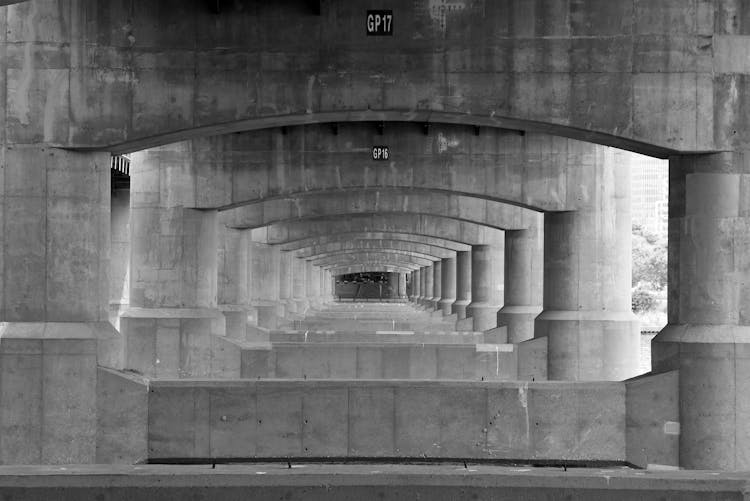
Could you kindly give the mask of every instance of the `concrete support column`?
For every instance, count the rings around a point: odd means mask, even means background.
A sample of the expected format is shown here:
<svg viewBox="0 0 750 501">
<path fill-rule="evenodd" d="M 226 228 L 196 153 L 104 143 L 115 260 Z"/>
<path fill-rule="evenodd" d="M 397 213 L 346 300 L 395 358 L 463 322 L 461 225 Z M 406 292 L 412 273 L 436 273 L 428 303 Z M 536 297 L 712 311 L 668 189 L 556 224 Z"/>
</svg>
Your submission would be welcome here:
<svg viewBox="0 0 750 501">
<path fill-rule="evenodd" d="M 225 317 L 217 307 L 218 248 L 218 224 L 216 211 L 187 208 L 195 201 L 183 197 L 193 196 L 171 177 L 175 169 L 182 174 L 183 160 L 190 156 L 182 144 L 165 148 L 145 151 L 131 156 L 131 203 L 130 307 L 120 318 L 125 341 L 125 367 L 153 377 L 210 377 L 224 370 L 220 365 L 212 366 L 215 337 L 225 335 Z"/>
<path fill-rule="evenodd" d="M 471 267 L 471 251 L 458 251 L 456 254 L 456 300 L 452 306 L 452 313 L 456 314 L 458 320 L 467 318 L 467 307 L 471 302 L 472 278 Z"/>
<path fill-rule="evenodd" d="M 292 261 L 292 295 L 296 313 L 303 314 L 308 308 L 310 304 L 307 294 L 307 261 L 293 256 Z"/>
<path fill-rule="evenodd" d="M 412 294 L 410 300 L 415 303 L 418 303 L 421 292 L 421 269 L 417 269 L 412 272 Z"/>
<path fill-rule="evenodd" d="M 320 307 L 320 281 L 319 268 L 315 266 L 309 261 L 304 261 L 305 265 L 306 279 L 306 296 L 309 303 L 310 307 L 316 309 Z"/>
<path fill-rule="evenodd" d="M 441 276 L 441 298 L 439 302 L 439 307 L 442 311 L 444 316 L 452 315 L 452 306 L 456 300 L 456 257 L 442 259 Z"/>
<path fill-rule="evenodd" d="M 235 339 L 245 339 L 247 332 L 247 320 L 250 310 L 248 288 L 248 277 L 249 249 L 247 232 L 224 227 L 219 230 L 218 265 L 218 277 L 217 281 L 218 299 L 218 306 L 225 317 L 227 337 Z"/>
<path fill-rule="evenodd" d="M 680 427 L 679 449 L 680 467 L 691 469 L 750 470 L 750 314 L 750 204 L 750 151 L 706 155 L 678 156 L 670 158 L 668 305 L 668 325 L 652 340 L 652 365 L 655 373 L 678 368 Z"/>
<path fill-rule="evenodd" d="M 497 316 L 498 324 L 507 326 L 508 338 L 508 343 L 517 343 L 534 338 L 534 326 L 535 318 L 542 312 L 543 290 L 543 214 L 538 214 L 536 224 L 526 230 L 505 231 L 505 285 L 504 290 L 505 296 L 503 308 L 499 311 Z"/>
<path fill-rule="evenodd" d="M 627 164 L 618 165 L 612 149 L 605 149 L 595 161 L 584 165 L 580 174 L 581 183 L 575 188 L 582 192 L 574 195 L 581 203 L 576 212 L 548 213 L 544 215 L 544 310 L 535 320 L 535 338 L 548 337 L 548 377 L 552 380 L 623 380 L 639 373 L 639 326 L 631 310 L 631 259 L 630 178 Z"/>
<path fill-rule="evenodd" d="M 105 153 L 82 153 L 35 146 L 14 145 L 11 149 L 0 146 L 0 203 L 4 217 L 0 219 L 0 255 L 3 265 L 0 313 L 2 345 L 0 395 L 2 438 L 0 452 L 3 464 L 34 464 L 95 463 L 97 419 L 96 393 L 97 381 L 97 364 L 122 369 L 122 346 L 120 337 L 109 322 L 110 224 L 110 155 Z"/>
<path fill-rule="evenodd" d="M 467 308 L 467 315 L 473 318 L 473 331 L 483 331 L 491 329 L 497 326 L 497 312 L 502 307 L 504 282 L 503 271 L 503 247 L 501 243 L 492 245 L 473 245 L 471 253 L 472 301 Z"/>
<path fill-rule="evenodd" d="M 427 274 L 428 268 L 426 267 L 420 267 L 419 271 L 420 273 L 420 288 L 419 286 L 420 293 L 418 297 L 418 303 L 420 306 L 424 304 L 426 293 Z"/>
<path fill-rule="evenodd" d="M 249 246 L 249 264 L 248 279 L 249 301 L 255 313 L 255 324 L 260 327 L 274 329 L 278 327 L 279 318 L 284 316 L 285 307 L 281 299 L 282 275 L 282 252 L 276 247 L 262 242 L 252 241 Z M 288 294 L 289 281 L 287 276 L 285 293 Z"/>
<path fill-rule="evenodd" d="M 279 300 L 280 306 L 278 315 L 283 318 L 292 300 L 291 285 L 291 274 L 292 276 L 291 264 L 292 254 L 289 252 L 280 252 L 279 275 Z"/>
<path fill-rule="evenodd" d="M 398 283 L 397 294 L 398 299 L 407 299 L 406 282 L 406 273 L 398 273 L 397 276 Z"/>
<path fill-rule="evenodd" d="M 433 296 L 430 305 L 431 309 L 435 310 L 440 309 L 440 302 L 442 299 L 442 261 L 438 260 L 433 265 Z"/>
<path fill-rule="evenodd" d="M 111 231 L 109 301 L 109 320 L 116 329 L 120 329 L 119 315 L 129 307 L 129 279 L 130 270 L 129 266 L 130 246 L 130 189 L 113 189 L 111 195 Z"/>
<path fill-rule="evenodd" d="M 132 222 L 131 281 L 131 307 L 122 315 L 121 322 L 126 344 L 126 368 L 154 377 L 211 377 L 211 337 L 225 335 L 225 317 L 217 308 L 217 215 L 215 211 L 200 211 L 182 208 L 160 208 L 132 206 L 131 211 Z"/>
<path fill-rule="evenodd" d="M 422 303 L 425 306 L 429 309 L 432 307 L 432 303 L 434 299 L 434 265 L 430 265 L 422 268 L 424 276 L 424 295 Z"/>
</svg>

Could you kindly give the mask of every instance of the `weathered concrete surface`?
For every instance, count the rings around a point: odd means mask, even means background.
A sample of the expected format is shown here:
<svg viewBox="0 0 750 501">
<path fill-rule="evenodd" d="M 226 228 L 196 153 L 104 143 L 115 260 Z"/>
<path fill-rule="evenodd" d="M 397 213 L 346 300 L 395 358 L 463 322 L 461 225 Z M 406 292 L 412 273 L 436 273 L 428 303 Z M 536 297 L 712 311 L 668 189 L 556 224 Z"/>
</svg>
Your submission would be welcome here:
<svg viewBox="0 0 750 501">
<path fill-rule="evenodd" d="M 548 337 L 548 378 L 553 379 L 576 380 L 620 380 L 637 375 L 640 371 L 638 362 L 640 338 L 638 322 L 631 310 L 631 231 L 629 167 L 621 153 L 609 151 L 597 166 L 583 165 L 578 185 L 581 208 L 575 212 L 544 214 L 544 310 L 535 320 L 534 337 Z"/>
<path fill-rule="evenodd" d="M 99 367 L 97 374 L 96 393 L 96 414 L 97 418 L 96 435 L 96 453 L 95 462 L 101 464 L 132 464 L 145 460 L 148 456 L 147 426 L 148 422 L 148 390 L 145 380 L 141 377 L 123 372 L 118 372 Z"/>
<path fill-rule="evenodd" d="M 337 242 L 333 242 L 308 246 L 296 251 L 295 256 L 303 258 L 310 258 L 317 256 L 339 251 L 354 250 L 360 251 L 377 250 L 394 250 L 412 252 L 420 254 L 424 254 L 438 258 L 445 258 L 453 255 L 453 251 L 442 247 L 405 241 L 384 239 L 383 240 L 367 239 L 360 240 L 356 239 L 347 239 Z"/>
<path fill-rule="evenodd" d="M 109 320 L 119 332 L 120 328 L 119 321 L 119 314 L 129 306 L 130 264 L 130 231 L 129 227 L 130 221 L 130 195 L 128 189 L 113 189 L 111 197 L 111 221 L 110 225 L 111 233 L 109 286 Z"/>
<path fill-rule="evenodd" d="M 433 236 L 428 236 L 399 232 L 340 232 L 334 235 L 322 235 L 310 238 L 297 240 L 279 245 L 281 250 L 286 251 L 297 250 L 316 245 L 338 244 L 352 240 L 367 240 L 378 241 L 383 240 L 404 242 L 416 244 L 423 244 L 455 251 L 463 251 L 470 250 L 470 245 L 465 244 Z"/>
<path fill-rule="evenodd" d="M 420 344 L 483 344 L 492 342 L 484 333 L 476 332 L 454 332 L 434 331 L 426 332 L 404 331 L 365 331 L 347 332 L 327 330 L 323 331 L 297 330 L 286 330 L 282 331 L 271 331 L 269 338 L 270 343 L 284 343 L 288 342 L 305 343 L 335 343 L 342 342 L 351 344 L 358 343 L 397 343 Z"/>
<path fill-rule="evenodd" d="M 437 237 L 469 244 L 486 244 L 502 241 L 503 233 L 499 230 L 474 223 L 436 216 L 426 215 L 393 214 L 383 215 L 351 215 L 347 217 L 330 217 L 312 218 L 303 222 L 290 222 L 272 224 L 257 231 L 258 238 L 265 236 L 264 242 L 270 244 L 283 244 L 308 238 L 331 235 L 331 226 L 335 227 L 337 232 L 343 233 L 362 232 L 404 232 L 432 237 Z"/>
<path fill-rule="evenodd" d="M 327 209 L 346 212 L 354 211 L 373 212 L 379 207 L 414 212 L 450 211 L 458 216 L 471 214 L 470 219 L 513 221 L 523 227 L 524 211 L 518 208 L 457 199 L 445 194 L 426 201 L 418 192 L 444 191 L 546 211 L 576 210 L 580 202 L 575 184 L 583 165 L 597 165 L 610 148 L 586 142 L 535 133 L 523 135 L 502 129 L 485 129 L 477 136 L 473 127 L 434 124 L 435 133 L 426 136 L 412 123 L 390 123 L 382 136 L 376 136 L 378 144 L 388 144 L 391 152 L 386 169 L 367 157 L 376 133 L 373 124 L 346 123 L 335 136 L 326 125 L 271 129 L 210 137 L 148 150 L 157 156 L 180 149 L 181 170 L 185 176 L 188 192 L 194 188 L 196 208 L 227 208 L 282 197 L 295 197 L 292 202 L 280 200 L 260 206 L 232 210 L 237 219 L 232 225 L 252 227 L 279 219 L 306 217 L 320 211 L 320 196 L 335 195 L 324 200 Z M 414 190 L 414 195 L 403 199 L 371 196 L 360 204 L 342 191 L 397 189 L 399 194 Z M 299 195 L 320 195 L 310 199 Z"/>
<path fill-rule="evenodd" d="M 430 343 L 422 342 L 418 344 L 404 342 L 396 343 L 370 342 L 301 343 L 287 342 L 243 349 L 241 377 L 253 379 L 372 379 L 451 380 L 504 381 L 517 379 L 517 353 L 513 345 L 450 343 L 446 344 L 434 340 Z"/>
<path fill-rule="evenodd" d="M 473 330 L 480 331 L 491 329 L 497 326 L 497 313 L 503 304 L 503 295 L 504 281 L 503 277 L 504 243 L 498 243 L 493 245 L 478 245 L 472 246 L 471 257 L 471 302 L 467 307 L 467 315 L 473 319 Z"/>
<path fill-rule="evenodd" d="M 679 467 L 680 412 L 679 407 L 679 375 L 677 370 L 658 374 L 648 374 L 626 381 L 627 437 L 627 461 L 644 468 L 650 465 Z"/>
<path fill-rule="evenodd" d="M 284 4 L 262 5 L 215 16 L 209 9 L 174 1 L 159 7 L 145 0 L 133 5 L 102 6 L 86 1 L 61 10 L 57 1 L 27 2 L 3 8 L 6 81 L 3 85 L 17 95 L 6 107 L 9 142 L 45 141 L 58 144 L 88 146 L 122 143 L 130 150 L 210 133 L 320 121 L 381 120 L 449 121 L 524 129 L 534 128 L 645 151 L 729 149 L 748 142 L 748 134 L 730 132 L 749 130 L 741 111 L 745 97 L 731 90 L 750 70 L 744 62 L 746 20 L 733 17 L 737 3 L 727 0 L 716 3 L 692 2 L 677 9 L 671 0 L 625 4 L 595 0 L 556 4 L 543 9 L 532 3 L 519 6 L 510 1 L 457 4 L 455 10 L 443 11 L 425 0 L 398 6 L 395 35 L 366 44 L 363 13 L 371 4 L 361 1 L 325 5 L 323 16 L 312 16 L 307 8 L 292 9 Z"/>
<path fill-rule="evenodd" d="M 472 277 L 471 266 L 471 254 L 470 249 L 466 251 L 458 251 L 456 255 L 456 300 L 452 306 L 452 313 L 457 315 L 457 320 L 462 320 L 466 318 L 467 314 L 466 308 L 471 302 Z"/>
<path fill-rule="evenodd" d="M 508 325 L 509 342 L 517 343 L 534 338 L 534 321 L 537 315 L 542 312 L 543 292 L 543 217 L 539 214 L 536 223 L 528 230 L 506 231 L 504 253 L 505 258 L 504 277 L 504 304 L 498 313 L 497 318 L 498 325 Z"/>
<path fill-rule="evenodd" d="M 323 267 L 372 262 L 391 262 L 395 264 L 402 263 L 408 263 L 418 265 L 423 265 L 435 262 L 440 258 L 426 254 L 409 251 L 405 251 L 394 249 L 388 249 L 384 250 L 370 250 L 366 251 L 350 250 L 344 250 L 326 253 L 318 256 L 313 256 L 311 261 L 313 265 Z"/>
<path fill-rule="evenodd" d="M 518 360 L 518 380 L 548 380 L 548 369 L 547 365 L 548 353 L 548 339 L 543 337 L 524 341 L 517 344 Z"/>
<path fill-rule="evenodd" d="M 456 299 L 456 262 L 455 253 L 450 257 L 442 259 L 441 272 L 441 298 L 439 302 L 439 307 L 442 311 L 444 316 L 452 315 L 452 306 Z"/>
<path fill-rule="evenodd" d="M 96 430 L 97 339 L 104 330 L 93 323 L 55 322 L 10 322 L 0 325 L 0 429 L 0 463 L 5 464 L 82 464 L 95 462 Z"/>
<path fill-rule="evenodd" d="M 151 458 L 331 456 L 418 457 L 475 457 L 479 458 L 624 460 L 625 456 L 625 389 L 623 383 L 530 383 L 433 382 L 269 381 L 159 381 L 149 382 L 149 453 Z M 433 416 L 425 422 L 424 415 Z"/>
<path fill-rule="evenodd" d="M 483 501 L 511 501 L 527 499 L 598 501 L 604 499 L 619 501 L 635 499 L 646 501 L 743 501 L 748 487 L 747 473 L 679 471 L 641 471 L 624 468 L 540 468 L 508 467 L 469 463 L 466 469 L 462 462 L 434 465 L 416 464 L 314 464 L 295 461 L 290 468 L 283 462 L 242 465 L 199 465 L 75 466 L 63 471 L 56 467 L 0 467 L 0 494 L 16 500 L 58 499 L 66 501 L 89 499 L 105 501 L 157 501 L 189 498 L 196 501 L 222 500 L 235 501 L 250 499 L 262 501 L 289 500 L 355 499 L 365 501 L 424 499 L 443 501 L 467 498 Z"/>
<path fill-rule="evenodd" d="M 249 240 L 248 233 L 220 226 L 218 238 L 217 291 L 217 305 L 224 315 L 225 319 L 225 334 L 229 337 L 235 339 L 245 339 L 247 332 L 247 320 L 250 309 L 250 302 L 248 290 Z"/>
<path fill-rule="evenodd" d="M 463 195 L 461 191 L 443 192 L 432 189 L 416 188 L 406 189 L 388 186 L 368 189 L 348 189 L 335 185 L 329 191 L 297 194 L 292 198 L 275 198 L 221 211 L 221 222 L 231 227 L 250 229 L 288 220 L 300 220 L 317 217 L 356 214 L 399 213 L 430 214 L 479 223 L 499 229 L 524 229 L 534 222 L 536 213 L 531 210 L 487 199 Z M 439 178 L 433 183 L 441 189 L 451 189 L 448 182 L 438 185 Z M 399 171 L 405 178 L 415 174 Z"/>
<path fill-rule="evenodd" d="M 679 368 L 680 416 L 681 428 L 679 457 L 681 466 L 692 468 L 721 469 L 742 469 L 750 467 L 750 399 L 748 395 L 750 356 L 747 283 L 750 276 L 750 261 L 748 257 L 748 177 L 750 166 L 748 152 L 670 158 L 669 267 L 669 295 L 668 324 L 652 342 L 652 366 L 656 372 Z"/>
</svg>

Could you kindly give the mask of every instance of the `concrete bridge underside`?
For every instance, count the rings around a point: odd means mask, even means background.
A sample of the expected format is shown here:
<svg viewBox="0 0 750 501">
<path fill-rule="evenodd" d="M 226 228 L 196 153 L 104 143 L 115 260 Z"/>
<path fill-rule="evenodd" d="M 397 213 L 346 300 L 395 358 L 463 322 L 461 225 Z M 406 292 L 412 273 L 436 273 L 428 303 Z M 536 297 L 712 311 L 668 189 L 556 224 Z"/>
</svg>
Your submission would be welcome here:
<svg viewBox="0 0 750 501">
<path fill-rule="evenodd" d="M 750 468 L 748 320 L 750 128 L 747 87 L 750 15 L 736 0 L 627 2 L 588 0 L 576 2 L 454 1 L 445 10 L 426 0 L 393 4 L 394 35 L 371 38 L 365 35 L 366 2 L 227 3 L 219 12 L 202 1 L 136 0 L 125 2 L 33 0 L 0 3 L 0 149 L 2 226 L 0 308 L 0 462 L 6 465 L 131 462 L 155 448 L 201 458 L 210 443 L 236 454 L 262 455 L 268 443 L 235 439 L 245 433 L 238 411 L 252 392 L 259 422 L 279 424 L 268 436 L 322 437 L 324 455 L 358 453 L 316 425 L 338 419 L 371 432 L 369 416 L 424 416 L 409 404 L 418 401 L 439 417 L 411 434 L 476 457 L 498 448 L 505 454 L 592 458 L 699 469 L 744 470 Z M 284 351 L 271 341 L 273 332 L 328 320 L 342 313 L 332 301 L 335 275 L 357 271 L 393 272 L 402 303 L 368 311 L 421 327 L 489 336 L 490 343 L 388 352 L 392 346 L 354 347 L 339 358 L 360 371 L 412 370 L 417 359 L 454 377 L 470 363 L 528 379 L 540 374 L 556 383 L 467 381 L 462 391 L 380 388 L 350 381 L 334 391 L 312 382 L 304 396 L 294 384 L 275 393 L 245 374 L 304 365 L 310 345 Z M 652 342 L 652 371 L 636 379 L 639 335 L 631 310 L 630 188 L 625 150 L 670 159 L 668 324 Z M 130 190 L 111 189 L 110 154 L 130 152 Z M 520 405 L 508 419 L 509 436 L 489 422 L 502 401 Z M 388 161 L 373 160 L 371 147 L 388 145 Z M 304 442 L 282 442 L 303 456 Z M 387 396 L 371 406 L 367 391 Z M 394 423 L 391 446 L 403 438 Z M 346 400 L 361 414 L 340 410 Z M 159 418 L 179 416 L 167 427 Z"/>
</svg>

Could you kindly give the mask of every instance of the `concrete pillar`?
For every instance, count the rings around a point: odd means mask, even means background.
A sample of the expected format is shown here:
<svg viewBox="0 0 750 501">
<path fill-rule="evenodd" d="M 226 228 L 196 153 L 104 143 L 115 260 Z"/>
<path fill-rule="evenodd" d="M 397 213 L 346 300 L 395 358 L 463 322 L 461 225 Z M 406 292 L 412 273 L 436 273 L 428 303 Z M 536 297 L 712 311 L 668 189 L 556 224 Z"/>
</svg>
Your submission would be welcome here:
<svg viewBox="0 0 750 501">
<path fill-rule="evenodd" d="M 130 307 L 121 317 L 121 325 L 125 341 L 125 367 L 149 376 L 162 377 L 210 377 L 224 370 L 220 365 L 212 366 L 214 346 L 220 343 L 216 338 L 225 334 L 225 317 L 217 307 L 218 248 L 218 224 L 216 211 L 190 209 L 193 194 L 173 177 L 176 170 L 180 176 L 190 177 L 189 172 L 183 172 L 183 162 L 191 156 L 183 143 L 131 155 L 131 206 Z"/>
<path fill-rule="evenodd" d="M 618 159 L 613 150 L 608 149 L 599 154 L 604 157 L 581 167 L 580 183 L 574 187 L 580 194 L 572 193 L 581 203 L 576 212 L 546 213 L 544 219 L 544 278 L 543 311 L 535 321 L 534 336 L 548 338 L 548 377 L 552 380 L 623 380 L 639 373 L 639 326 L 631 310 L 631 259 L 630 175 L 627 163 L 617 165 Z"/>
<path fill-rule="evenodd" d="M 430 265 L 423 268 L 424 280 L 424 296 L 422 304 L 429 309 L 431 309 L 433 304 L 434 296 L 434 265 Z"/>
<path fill-rule="evenodd" d="M 407 299 L 406 282 L 406 273 L 397 273 L 398 286 L 397 291 L 397 295 L 398 299 Z"/>
<path fill-rule="evenodd" d="M 307 297 L 307 262 L 303 259 L 293 257 L 291 261 L 292 265 L 292 291 L 293 302 L 295 306 L 295 312 L 301 314 L 307 310 L 310 304 L 309 300 Z"/>
<path fill-rule="evenodd" d="M 35 146 L 15 145 L 7 149 L 0 146 L 1 182 L 0 258 L 3 265 L 0 313 L 2 345 L 0 392 L 2 436 L 0 455 L 4 464 L 95 463 L 97 417 L 96 402 L 97 364 L 122 369 L 122 346 L 120 337 L 109 322 L 110 224 L 110 155 L 105 153 L 82 153 Z"/>
<path fill-rule="evenodd" d="M 433 296 L 430 305 L 431 309 L 435 310 L 440 309 L 440 302 L 442 299 L 442 261 L 438 259 L 433 265 Z"/>
<path fill-rule="evenodd" d="M 249 301 L 255 316 L 255 324 L 260 327 L 272 329 L 278 328 L 279 317 L 283 317 L 285 309 L 281 300 L 282 272 L 282 253 L 277 247 L 263 242 L 251 241 L 249 245 L 249 262 L 248 281 Z M 288 289 L 288 276 L 286 285 Z"/>
<path fill-rule="evenodd" d="M 421 292 L 421 269 L 417 269 L 412 272 L 412 295 L 410 299 L 413 303 L 418 303 Z"/>
<path fill-rule="evenodd" d="M 137 202 L 131 205 L 131 289 L 130 308 L 122 315 L 121 322 L 126 344 L 126 368 L 154 377 L 211 377 L 211 349 L 212 337 L 225 335 L 225 317 L 217 308 L 217 216 L 215 211 L 199 211 L 185 208 L 143 207 Z"/>
<path fill-rule="evenodd" d="M 441 298 L 439 302 L 439 307 L 442 311 L 444 316 L 449 316 L 452 312 L 452 306 L 456 299 L 456 257 L 442 259 L 441 276 Z"/>
<path fill-rule="evenodd" d="M 280 305 L 278 313 L 280 317 L 284 316 L 292 300 L 291 287 L 291 273 L 292 275 L 291 264 L 292 254 L 289 252 L 280 252 L 279 277 L 279 301 Z"/>
<path fill-rule="evenodd" d="M 110 254 L 109 319 L 116 329 L 120 329 L 119 315 L 126 310 L 129 304 L 129 279 L 130 270 L 129 266 L 130 246 L 130 189 L 113 189 L 111 195 L 111 241 Z"/>
<path fill-rule="evenodd" d="M 321 300 L 320 295 L 320 281 L 319 268 L 313 265 L 311 261 L 304 261 L 305 265 L 306 296 L 310 307 L 316 309 L 320 307 Z"/>
<path fill-rule="evenodd" d="M 502 307 L 504 282 L 503 275 L 503 247 L 501 243 L 491 245 L 473 245 L 471 253 L 472 301 L 467 308 L 467 315 L 473 318 L 473 331 L 483 331 L 491 329 L 497 326 L 497 312 Z"/>
<path fill-rule="evenodd" d="M 750 314 L 750 231 L 750 152 L 679 156 L 670 158 L 670 168 L 668 288 L 669 292 L 668 325 L 652 340 L 652 360 L 653 372 L 679 369 L 680 440 L 679 445 L 680 467 L 691 469 L 750 470 Z"/>
<path fill-rule="evenodd" d="M 452 306 L 452 313 L 456 314 L 458 320 L 467 318 L 467 307 L 471 302 L 471 275 L 471 251 L 458 251 L 456 254 L 456 300 Z"/>
<path fill-rule="evenodd" d="M 225 317 L 226 337 L 245 340 L 247 332 L 247 321 L 250 310 L 248 287 L 249 246 L 247 232 L 224 227 L 220 227 L 219 233 L 217 290 L 218 294 L 218 307 Z"/>
<path fill-rule="evenodd" d="M 537 223 L 526 230 L 505 231 L 505 270 L 504 305 L 497 315 L 498 325 L 507 325 L 508 343 L 517 343 L 534 338 L 534 326 L 535 318 L 542 312 L 543 290 L 543 214 L 538 214 Z"/>
<path fill-rule="evenodd" d="M 420 270 L 420 293 L 418 297 L 418 303 L 421 307 L 424 303 L 427 292 L 426 283 L 427 285 L 427 277 L 428 267 L 420 267 L 419 272 Z"/>
</svg>

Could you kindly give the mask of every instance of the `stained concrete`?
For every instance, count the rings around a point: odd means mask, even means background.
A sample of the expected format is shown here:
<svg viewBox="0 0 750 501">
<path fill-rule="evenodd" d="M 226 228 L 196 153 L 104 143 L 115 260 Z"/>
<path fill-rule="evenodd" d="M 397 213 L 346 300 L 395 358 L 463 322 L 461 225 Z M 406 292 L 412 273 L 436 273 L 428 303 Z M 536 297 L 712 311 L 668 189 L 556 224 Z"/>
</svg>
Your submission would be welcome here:
<svg viewBox="0 0 750 501">
<path fill-rule="evenodd" d="M 434 339 L 432 343 L 422 342 L 416 344 L 409 342 L 387 343 L 374 341 L 299 343 L 289 342 L 255 345 L 240 345 L 242 361 L 241 376 L 245 378 L 280 379 L 401 379 L 424 380 L 483 380 L 488 381 L 517 379 L 518 352 L 513 345 L 497 344 L 443 343 Z"/>
<path fill-rule="evenodd" d="M 321 381 L 173 381 L 157 380 L 149 383 L 149 454 L 151 458 L 228 457 L 342 456 L 409 457 L 427 456 L 527 459 L 556 459 L 625 460 L 625 386 L 621 383 L 504 383 Z M 436 416 L 427 425 L 414 417 L 426 413 Z"/>
</svg>

